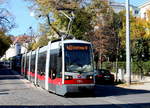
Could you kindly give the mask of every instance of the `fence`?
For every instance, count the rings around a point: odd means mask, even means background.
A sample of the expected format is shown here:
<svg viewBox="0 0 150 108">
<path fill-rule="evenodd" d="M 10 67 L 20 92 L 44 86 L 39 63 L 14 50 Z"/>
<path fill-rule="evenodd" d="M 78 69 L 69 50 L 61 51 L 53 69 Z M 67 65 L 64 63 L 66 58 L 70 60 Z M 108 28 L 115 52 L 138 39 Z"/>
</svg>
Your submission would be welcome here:
<svg viewBox="0 0 150 108">
<path fill-rule="evenodd" d="M 150 61 L 145 62 L 141 61 L 143 62 L 131 62 L 131 80 L 133 81 L 140 80 L 149 79 L 150 75 Z M 109 70 L 113 73 L 114 73 L 116 79 L 118 80 L 125 81 L 127 77 L 126 71 L 125 70 L 125 66 L 126 68 L 125 62 L 116 62 L 118 63 L 114 62 L 104 62 L 102 63 L 102 67 L 103 69 L 107 69 Z"/>
</svg>

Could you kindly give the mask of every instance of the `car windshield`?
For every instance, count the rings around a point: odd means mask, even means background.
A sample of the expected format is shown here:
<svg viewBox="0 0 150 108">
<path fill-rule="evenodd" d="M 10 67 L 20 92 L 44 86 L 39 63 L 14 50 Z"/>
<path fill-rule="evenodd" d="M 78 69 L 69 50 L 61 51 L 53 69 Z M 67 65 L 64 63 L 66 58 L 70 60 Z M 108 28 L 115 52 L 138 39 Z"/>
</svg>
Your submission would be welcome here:
<svg viewBox="0 0 150 108">
<path fill-rule="evenodd" d="M 99 74 L 110 74 L 110 71 L 108 70 L 99 70 L 99 72 L 98 70 Z"/>
<path fill-rule="evenodd" d="M 90 44 L 89 44 L 74 43 L 70 44 L 65 44 L 65 71 L 68 72 L 89 72 L 93 70 L 92 61 L 91 47 Z"/>
</svg>

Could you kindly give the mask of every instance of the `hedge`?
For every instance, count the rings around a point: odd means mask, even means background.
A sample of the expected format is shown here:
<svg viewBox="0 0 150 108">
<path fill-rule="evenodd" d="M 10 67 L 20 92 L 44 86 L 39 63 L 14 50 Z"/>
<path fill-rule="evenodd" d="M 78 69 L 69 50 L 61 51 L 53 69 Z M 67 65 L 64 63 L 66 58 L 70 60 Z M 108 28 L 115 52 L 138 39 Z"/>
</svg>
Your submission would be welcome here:
<svg viewBox="0 0 150 108">
<path fill-rule="evenodd" d="M 145 62 L 141 61 L 143 62 L 131 62 L 131 72 L 135 74 L 141 74 L 141 73 L 140 69 L 137 64 L 140 64 L 142 67 L 144 76 L 145 75 L 150 75 L 150 61 Z M 102 64 L 102 68 L 105 69 L 111 70 L 110 71 L 115 73 L 116 71 L 116 62 L 103 62 Z M 127 63 L 124 62 L 119 62 L 117 63 L 118 67 L 118 68 L 125 69 L 126 68 L 125 64 Z"/>
</svg>

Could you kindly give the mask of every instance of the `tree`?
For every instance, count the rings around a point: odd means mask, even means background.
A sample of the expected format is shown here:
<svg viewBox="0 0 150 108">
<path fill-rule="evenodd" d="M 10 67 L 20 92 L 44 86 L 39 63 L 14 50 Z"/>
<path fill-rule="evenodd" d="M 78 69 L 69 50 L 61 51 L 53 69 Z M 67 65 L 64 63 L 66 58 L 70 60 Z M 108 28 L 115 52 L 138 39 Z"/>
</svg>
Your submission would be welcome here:
<svg viewBox="0 0 150 108">
<path fill-rule="evenodd" d="M 150 47 L 149 44 L 150 34 L 149 29 L 150 25 L 149 27 L 149 21 L 141 18 L 137 18 L 133 16 L 132 15 L 131 13 L 130 16 L 130 25 L 131 29 L 130 29 L 131 45 L 131 53 L 132 61 L 136 64 L 138 68 L 137 72 L 139 71 L 141 74 L 141 79 L 143 75 L 143 69 L 144 61 L 150 60 L 149 59 L 149 51 L 150 53 L 149 48 Z M 119 13 L 121 17 L 122 21 L 122 27 L 119 33 L 119 35 L 121 43 L 120 54 L 121 52 L 124 57 L 125 55 L 125 29 L 126 25 L 124 24 L 126 24 L 125 19 L 125 11 L 123 11 Z"/>
<path fill-rule="evenodd" d="M 49 29 L 49 32 L 52 32 L 51 34 L 55 34 L 53 32 L 54 32 L 58 34 L 60 36 L 62 31 L 65 32 L 66 32 L 68 27 L 69 21 L 69 19 L 60 12 L 62 11 L 69 16 L 72 15 L 69 13 L 73 12 L 75 15 L 75 19 L 74 19 L 72 24 L 72 28 L 70 32 L 70 33 L 76 37 L 81 39 L 83 34 L 84 36 L 86 32 L 89 31 L 90 27 L 90 18 L 91 20 L 89 13 L 83 8 L 84 2 L 84 0 L 25 0 L 28 1 L 32 1 L 32 4 L 33 2 L 35 6 L 36 4 L 35 8 L 32 8 L 36 11 L 37 15 L 37 16 L 41 16 L 39 17 L 47 20 L 47 21 L 45 25 L 49 24 L 48 25 L 52 28 L 47 28 L 47 27 L 44 29 Z M 81 16 L 82 13 L 82 18 Z"/>
<path fill-rule="evenodd" d="M 6 31 L 7 32 L 13 28 L 15 27 L 14 18 L 13 17 L 9 12 L 9 11 L 3 8 L 0 8 L 0 58 L 10 46 L 11 42 L 12 44 L 10 37 L 6 35 Z M 0 0 L 0 5 L 1 5 L 7 1 L 5 0 Z"/>
<path fill-rule="evenodd" d="M 5 52 L 10 46 L 10 45 L 12 42 L 9 36 L 6 36 L 4 31 L 1 29 L 0 30 L 0 57 L 3 56 L 3 55 Z"/>
<path fill-rule="evenodd" d="M 70 29 L 71 27 L 70 31 L 70 34 L 77 38 L 77 39 L 88 40 L 87 37 L 87 33 L 93 29 L 91 23 L 92 18 L 92 14 L 86 11 L 86 9 L 82 8 L 80 9 L 76 9 L 74 12 L 74 14 L 75 18 L 73 20 Z M 68 18 L 61 14 L 59 14 L 56 19 L 56 20 L 53 24 L 58 27 L 58 29 L 62 31 L 66 31 L 67 32 L 69 20 Z M 68 15 L 69 17 L 69 14 Z"/>
<path fill-rule="evenodd" d="M 38 41 L 30 44 L 28 50 L 34 50 L 38 48 L 38 47 L 42 47 L 47 45 L 50 39 L 49 40 L 47 36 L 42 36 L 40 37 L 39 37 Z"/>
<path fill-rule="evenodd" d="M 14 18 L 13 17 L 9 12 L 9 11 L 3 8 L 0 8 L 0 29 L 2 29 L 6 31 L 8 31 L 15 27 Z"/>
<path fill-rule="evenodd" d="M 33 4 L 29 7 L 32 11 L 34 11 L 36 16 L 37 16 L 38 19 L 39 17 L 44 19 L 45 17 L 47 20 L 47 16 L 49 19 L 49 16 L 54 17 L 58 11 L 57 9 L 60 8 L 58 9 L 63 8 L 65 7 L 63 6 L 67 3 L 68 5 L 68 2 L 63 0 L 64 1 L 60 0 L 26 0 L 24 1 L 29 1 Z M 49 21 L 46 23 L 50 22 L 50 26 L 52 26 L 50 21 L 52 20 L 50 18 Z"/>
<path fill-rule="evenodd" d="M 93 13 L 92 25 L 94 29 L 93 30 L 89 35 L 90 40 L 93 42 L 94 46 L 99 53 L 100 58 L 100 60 L 102 56 L 104 56 L 106 60 L 107 58 L 105 57 L 110 57 L 110 60 L 114 60 L 116 53 L 117 44 L 118 38 L 117 39 L 119 30 L 118 29 L 120 26 L 120 20 L 119 15 L 115 14 L 113 10 L 108 6 L 108 2 L 106 1 L 107 2 L 96 0 L 94 0 L 90 6 L 89 7 L 89 12 L 90 10 L 92 14 Z"/>
</svg>

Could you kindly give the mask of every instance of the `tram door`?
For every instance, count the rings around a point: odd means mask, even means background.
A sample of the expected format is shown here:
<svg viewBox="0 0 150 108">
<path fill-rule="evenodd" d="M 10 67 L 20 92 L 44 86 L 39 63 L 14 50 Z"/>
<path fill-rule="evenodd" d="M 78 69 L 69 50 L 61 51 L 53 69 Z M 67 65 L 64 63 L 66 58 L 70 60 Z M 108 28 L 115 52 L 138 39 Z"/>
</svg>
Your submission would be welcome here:
<svg viewBox="0 0 150 108">
<path fill-rule="evenodd" d="M 34 84 L 35 79 L 35 66 L 36 56 L 34 51 L 31 56 L 31 62 L 30 67 L 31 75 L 30 73 L 31 77 L 31 83 L 32 81 Z"/>
<path fill-rule="evenodd" d="M 55 78 L 56 80 L 56 65 L 57 67 L 56 58 L 56 54 L 51 54 L 50 57 L 50 62 L 49 66 L 50 64 L 49 69 L 50 67 L 49 72 L 49 79 L 50 77 L 49 84 L 50 90 L 54 92 L 56 91 Z"/>
<path fill-rule="evenodd" d="M 28 78 L 28 73 L 29 61 L 29 56 L 27 54 L 26 58 L 25 71 L 25 78 Z"/>
<path fill-rule="evenodd" d="M 56 54 L 51 54 L 50 56 L 50 60 L 49 73 L 50 81 L 49 79 L 50 85 L 49 86 L 51 91 L 56 92 L 56 88 L 62 83 L 62 58 L 60 54 L 59 53 L 60 50 L 59 49 L 54 53 Z"/>
<path fill-rule="evenodd" d="M 25 60 L 25 56 L 23 54 L 22 58 L 22 62 L 21 67 L 22 65 L 21 70 L 21 74 L 24 75 L 24 70 Z"/>
<path fill-rule="evenodd" d="M 46 69 L 45 71 L 46 61 L 46 51 L 44 52 L 40 52 L 38 57 L 38 61 L 37 74 L 37 79 L 38 85 L 42 87 L 43 88 L 45 88 L 45 75 L 46 71 L 45 73 Z"/>
</svg>

